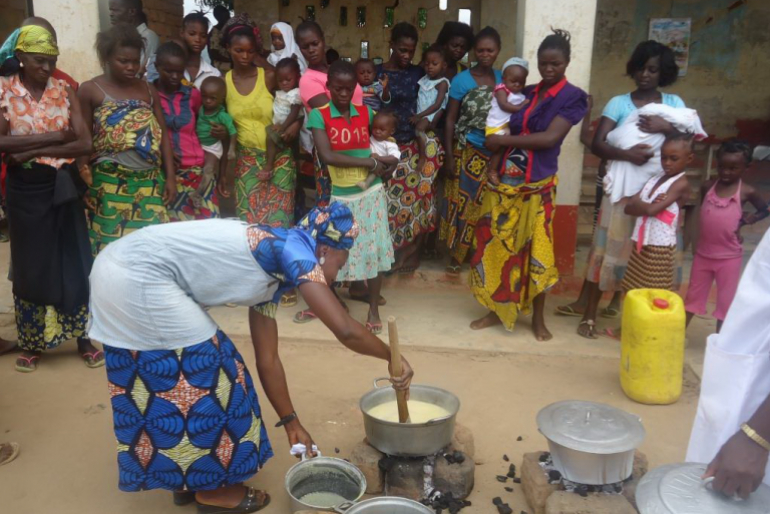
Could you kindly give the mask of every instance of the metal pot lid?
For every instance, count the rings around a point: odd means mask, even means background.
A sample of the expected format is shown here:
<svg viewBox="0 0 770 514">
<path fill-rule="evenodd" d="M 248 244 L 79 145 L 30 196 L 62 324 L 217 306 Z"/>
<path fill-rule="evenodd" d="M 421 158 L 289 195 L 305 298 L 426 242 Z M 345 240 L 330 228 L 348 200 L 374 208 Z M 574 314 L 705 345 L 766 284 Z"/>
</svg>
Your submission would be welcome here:
<svg viewBox="0 0 770 514">
<path fill-rule="evenodd" d="M 569 449 L 597 454 L 610 454 L 626 452 L 637 448 L 647 434 L 639 418 L 609 405 L 593 402 L 572 400 L 553 403 L 541 410 L 537 416 L 537 422 L 540 432 L 548 439 Z"/>
<path fill-rule="evenodd" d="M 360 502 L 348 508 L 344 506 L 335 510 L 338 512 L 345 512 L 345 514 L 433 514 L 433 510 L 415 501 L 398 497 L 379 497 Z"/>
<path fill-rule="evenodd" d="M 681 463 L 658 467 L 646 474 L 639 484 L 636 494 L 638 507 L 641 514 L 767 514 L 770 510 L 770 487 L 763 484 L 746 501 L 733 499 L 711 490 L 701 478 L 705 472 L 707 464 Z"/>
</svg>

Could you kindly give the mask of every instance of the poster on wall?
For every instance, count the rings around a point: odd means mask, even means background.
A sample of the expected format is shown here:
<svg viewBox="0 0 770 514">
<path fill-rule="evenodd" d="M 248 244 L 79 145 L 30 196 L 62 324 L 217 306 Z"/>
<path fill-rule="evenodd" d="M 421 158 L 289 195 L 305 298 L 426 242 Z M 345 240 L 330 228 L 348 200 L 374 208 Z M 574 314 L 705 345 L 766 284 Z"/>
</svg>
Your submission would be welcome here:
<svg viewBox="0 0 770 514">
<path fill-rule="evenodd" d="M 669 47 L 674 51 L 677 64 L 679 67 L 679 76 L 685 76 L 687 71 L 689 56 L 691 33 L 691 18 L 654 18 L 650 20 L 649 39 L 657 41 Z"/>
</svg>

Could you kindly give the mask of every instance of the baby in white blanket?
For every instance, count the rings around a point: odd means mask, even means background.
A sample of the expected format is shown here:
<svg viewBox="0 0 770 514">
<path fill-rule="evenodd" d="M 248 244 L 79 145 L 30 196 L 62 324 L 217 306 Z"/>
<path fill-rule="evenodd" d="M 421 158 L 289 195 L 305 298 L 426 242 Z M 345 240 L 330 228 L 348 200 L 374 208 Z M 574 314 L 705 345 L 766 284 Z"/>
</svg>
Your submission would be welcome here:
<svg viewBox="0 0 770 514">
<path fill-rule="evenodd" d="M 661 170 L 661 160 L 660 151 L 665 138 L 665 134 L 644 132 L 637 126 L 641 116 L 659 116 L 669 122 L 679 131 L 693 134 L 697 140 L 707 137 L 696 110 L 686 108 L 677 108 L 662 104 L 653 103 L 645 106 L 629 114 L 622 124 L 618 126 L 607 135 L 607 142 L 614 147 L 626 150 L 640 144 L 646 144 L 654 154 L 645 164 L 638 166 L 626 161 L 610 161 L 604 181 L 604 190 L 613 204 L 626 197 L 631 197 L 638 193 L 650 178 Z"/>
</svg>

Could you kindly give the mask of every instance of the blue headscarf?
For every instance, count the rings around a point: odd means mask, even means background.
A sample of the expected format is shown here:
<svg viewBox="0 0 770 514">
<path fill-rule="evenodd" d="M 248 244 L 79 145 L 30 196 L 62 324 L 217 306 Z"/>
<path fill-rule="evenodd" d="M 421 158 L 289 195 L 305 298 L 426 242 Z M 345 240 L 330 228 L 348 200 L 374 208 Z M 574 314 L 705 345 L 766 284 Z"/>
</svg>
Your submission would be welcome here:
<svg viewBox="0 0 770 514">
<path fill-rule="evenodd" d="M 317 207 L 312 210 L 300 222 L 297 227 L 306 231 L 319 243 L 336 249 L 349 250 L 353 245 L 355 239 L 358 235 L 359 229 L 349 208 L 341 202 L 334 202 L 326 207 Z"/>
<path fill-rule="evenodd" d="M 13 57 L 14 57 L 16 48 L 20 33 L 20 29 L 16 29 L 5 41 L 0 48 L 0 67 L 5 63 L 5 61 Z"/>
</svg>

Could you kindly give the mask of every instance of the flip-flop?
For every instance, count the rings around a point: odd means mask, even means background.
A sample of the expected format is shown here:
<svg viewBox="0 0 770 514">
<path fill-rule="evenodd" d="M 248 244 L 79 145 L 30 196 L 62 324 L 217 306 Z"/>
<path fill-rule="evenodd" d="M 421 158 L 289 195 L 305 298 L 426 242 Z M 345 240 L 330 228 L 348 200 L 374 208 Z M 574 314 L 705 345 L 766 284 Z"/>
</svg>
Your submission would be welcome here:
<svg viewBox="0 0 770 514">
<path fill-rule="evenodd" d="M 600 316 L 604 318 L 612 319 L 616 319 L 620 316 L 620 312 L 619 310 L 612 307 L 606 307 L 601 311 Z"/>
<path fill-rule="evenodd" d="M 348 295 L 351 300 L 367 304 L 369 304 L 369 294 L 363 295 L 354 295 L 349 292 L 348 291 Z M 378 302 L 378 306 L 385 306 L 387 303 L 386 299 L 381 295 Z"/>
<path fill-rule="evenodd" d="M 22 355 L 17 358 L 15 366 L 16 371 L 24 373 L 29 373 L 33 372 L 37 370 L 38 365 L 36 361 L 40 361 L 40 355 L 32 355 L 31 357 L 27 357 Z M 26 365 L 22 364 L 20 366 L 20 360 L 27 364 Z"/>
<path fill-rule="evenodd" d="M 448 265 L 445 269 L 445 273 L 448 275 L 455 277 L 460 275 L 461 271 L 461 266 L 459 265 Z"/>
<path fill-rule="evenodd" d="M 318 318 L 311 310 L 307 309 L 306 310 L 300 311 L 294 316 L 293 320 L 295 323 L 302 324 L 310 322 Z"/>
<path fill-rule="evenodd" d="M 374 323 L 366 322 L 365 326 L 368 331 L 375 335 L 379 335 L 382 331 L 383 330 L 383 326 L 381 322 L 379 323 Z"/>
<path fill-rule="evenodd" d="M 606 328 L 601 334 L 602 335 L 613 339 L 617 341 L 621 341 L 621 339 L 620 334 L 616 333 L 614 329 L 610 328 Z"/>
<path fill-rule="evenodd" d="M 557 306 L 555 313 L 556 315 L 576 317 L 581 317 L 585 314 L 576 311 L 569 305 L 565 305 L 563 306 Z"/>
<path fill-rule="evenodd" d="M 263 491 L 258 491 L 249 487 L 242 501 L 235 508 L 227 508 L 208 505 L 198 503 L 198 514 L 234 514 L 251 513 L 259 511 L 270 505 L 271 496 Z M 257 499 L 257 492 L 262 492 L 264 496 L 263 502 L 260 504 Z"/>
<path fill-rule="evenodd" d="M 296 290 L 285 293 L 280 300 L 280 307 L 292 307 L 298 304 L 298 296 Z"/>
<path fill-rule="evenodd" d="M 583 325 L 588 325 L 588 334 L 586 335 L 582 334 L 578 331 L 577 333 L 582 337 L 589 339 L 597 339 L 596 330 L 596 324 L 594 320 L 585 320 L 580 322 L 578 328 Z"/>
<path fill-rule="evenodd" d="M 80 355 L 83 360 L 88 368 L 95 369 L 101 367 L 105 365 L 105 361 L 104 354 L 102 350 L 98 350 L 95 352 L 91 352 L 81 353 Z M 101 361 L 96 359 L 101 356 Z"/>
<path fill-rule="evenodd" d="M 0 443 L 0 466 L 7 464 L 11 462 L 19 455 L 20 451 L 20 445 L 15 442 L 7 442 L 5 443 Z"/>
</svg>

